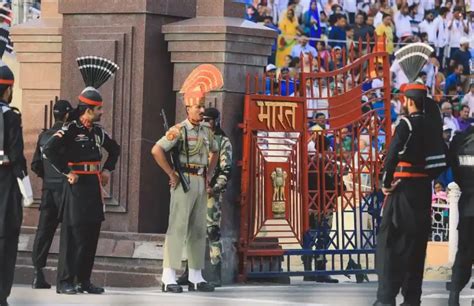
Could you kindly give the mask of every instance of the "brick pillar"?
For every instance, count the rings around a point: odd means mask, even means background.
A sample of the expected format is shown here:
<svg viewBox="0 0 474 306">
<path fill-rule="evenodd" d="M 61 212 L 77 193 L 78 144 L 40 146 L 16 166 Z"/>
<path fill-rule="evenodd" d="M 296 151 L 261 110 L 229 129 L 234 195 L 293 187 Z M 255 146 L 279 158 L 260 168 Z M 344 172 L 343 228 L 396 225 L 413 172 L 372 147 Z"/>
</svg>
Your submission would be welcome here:
<svg viewBox="0 0 474 306">
<path fill-rule="evenodd" d="M 239 208 L 238 203 L 240 187 L 240 170 L 235 164 L 241 157 L 241 147 L 242 135 L 237 125 L 242 122 L 243 100 L 245 89 L 245 78 L 248 73 L 255 74 L 263 71 L 263 67 L 267 64 L 267 59 L 271 52 L 271 47 L 276 36 L 275 32 L 261 25 L 242 19 L 245 12 L 244 5 L 227 0 L 220 1 L 210 0 L 197 0 L 196 18 L 166 25 L 163 29 L 174 66 L 173 91 L 179 91 L 185 79 L 194 68 L 200 64 L 207 63 L 216 65 L 224 75 L 224 88 L 220 91 L 209 94 L 206 98 L 206 105 L 213 105 L 221 111 L 222 127 L 231 140 L 234 148 L 234 165 L 232 179 L 226 193 L 223 205 L 222 235 L 225 252 L 223 266 L 223 281 L 228 283 L 233 281 L 237 268 L 236 246 L 239 230 Z M 185 110 L 182 103 L 182 97 L 178 94 L 176 98 L 176 122 L 181 121 L 185 116 Z"/>
<path fill-rule="evenodd" d="M 44 105 L 49 105 L 49 101 L 59 94 L 61 69 L 62 27 L 62 16 L 58 11 L 58 0 L 42 0 L 42 18 L 12 27 L 11 34 L 19 67 L 19 72 L 16 76 L 16 81 L 21 90 L 21 105 L 25 146 L 25 153 L 27 160 L 31 161 L 38 135 L 43 127 L 44 117 Z M 29 226 L 36 225 L 38 213 L 36 208 L 24 209 L 24 225 Z M 41 194 L 41 181 L 30 173 L 32 180 L 36 202 L 39 202 Z"/>
</svg>

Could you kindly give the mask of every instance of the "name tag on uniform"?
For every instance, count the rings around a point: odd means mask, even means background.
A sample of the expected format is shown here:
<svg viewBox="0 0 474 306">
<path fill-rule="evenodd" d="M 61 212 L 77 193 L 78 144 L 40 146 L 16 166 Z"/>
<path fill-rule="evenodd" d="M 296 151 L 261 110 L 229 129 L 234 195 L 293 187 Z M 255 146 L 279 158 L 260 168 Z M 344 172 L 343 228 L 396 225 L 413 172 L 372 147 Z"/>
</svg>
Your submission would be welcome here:
<svg viewBox="0 0 474 306">
<path fill-rule="evenodd" d="M 77 142 L 84 142 L 89 141 L 89 139 L 86 135 L 82 134 L 80 134 L 76 136 L 74 140 Z"/>
</svg>

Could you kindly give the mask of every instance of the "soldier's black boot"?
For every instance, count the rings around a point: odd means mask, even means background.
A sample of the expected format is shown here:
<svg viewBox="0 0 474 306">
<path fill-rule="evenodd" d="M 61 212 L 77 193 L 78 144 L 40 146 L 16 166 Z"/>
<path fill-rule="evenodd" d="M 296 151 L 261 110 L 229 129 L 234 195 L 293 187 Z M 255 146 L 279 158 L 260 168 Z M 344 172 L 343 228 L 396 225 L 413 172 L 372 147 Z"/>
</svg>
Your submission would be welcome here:
<svg viewBox="0 0 474 306">
<path fill-rule="evenodd" d="M 205 282 L 203 282 L 195 284 L 191 282 L 189 282 L 188 289 L 188 291 L 192 291 L 209 292 L 213 292 L 215 289 L 213 285 L 209 283 Z"/>
<path fill-rule="evenodd" d="M 50 289 L 51 287 L 51 285 L 47 282 L 46 282 L 44 274 L 42 270 L 43 269 L 35 269 L 34 274 L 34 278 L 32 284 L 32 288 L 35 289 Z"/>
<path fill-rule="evenodd" d="M 313 270 L 312 266 L 313 256 L 309 255 L 303 255 L 302 258 L 305 272 L 312 272 Z M 307 275 L 303 277 L 303 281 L 316 281 L 316 276 L 314 275 Z"/>
<path fill-rule="evenodd" d="M 9 304 L 8 304 L 6 299 L 4 299 L 0 298 L 0 306 L 9 306 Z"/>
<path fill-rule="evenodd" d="M 185 270 L 181 276 L 176 281 L 178 285 L 183 286 L 184 286 L 189 284 L 188 276 L 189 278 L 189 271 L 188 264 L 186 264 L 186 266 Z"/>
<path fill-rule="evenodd" d="M 105 292 L 104 288 L 96 286 L 89 281 L 86 281 L 79 284 L 78 283 L 77 289 L 76 287 L 77 292 L 82 293 L 86 292 L 90 294 L 101 294 Z"/>
<path fill-rule="evenodd" d="M 460 297 L 460 293 L 455 291 L 450 291 L 449 299 L 448 302 L 448 306 L 459 306 L 460 304 L 460 300 L 459 302 Z"/>
<path fill-rule="evenodd" d="M 218 264 L 214 265 L 211 264 L 211 276 L 212 280 L 208 282 L 215 287 L 220 287 L 222 286 L 221 269 L 221 263 L 219 262 Z"/>
<path fill-rule="evenodd" d="M 68 295 L 77 294 L 77 291 L 75 287 L 72 283 L 67 282 L 63 282 L 63 283 L 57 285 L 57 287 L 56 292 L 59 294 L 66 294 Z"/>
<path fill-rule="evenodd" d="M 339 283 L 339 280 L 335 279 L 328 275 L 317 275 L 316 278 L 316 282 L 325 283 Z M 316 261 L 316 270 L 321 271 L 325 271 L 326 269 L 326 265 L 324 260 L 319 260 L 321 261 Z"/>
</svg>

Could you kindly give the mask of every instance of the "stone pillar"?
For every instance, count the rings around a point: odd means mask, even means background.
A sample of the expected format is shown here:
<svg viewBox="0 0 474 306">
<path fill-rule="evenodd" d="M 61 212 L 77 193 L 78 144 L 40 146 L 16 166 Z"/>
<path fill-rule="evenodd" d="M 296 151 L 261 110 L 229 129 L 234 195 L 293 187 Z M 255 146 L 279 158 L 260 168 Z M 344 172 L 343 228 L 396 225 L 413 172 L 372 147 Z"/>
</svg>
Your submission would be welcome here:
<svg viewBox="0 0 474 306">
<path fill-rule="evenodd" d="M 59 95 L 61 67 L 62 29 L 62 17 L 58 10 L 58 0 L 43 0 L 42 17 L 23 24 L 12 26 L 11 35 L 20 71 L 16 76 L 16 80 L 22 90 L 21 99 L 21 105 L 25 146 L 25 153 L 27 160 L 31 161 L 38 135 L 43 127 L 44 108 L 54 97 Z M 35 226 L 38 219 L 37 208 L 24 209 L 24 226 Z M 32 180 L 36 202 L 39 203 L 41 192 L 41 181 L 30 173 Z"/>
<path fill-rule="evenodd" d="M 216 65 L 224 75 L 224 88 L 220 91 L 209 94 L 206 98 L 206 105 L 211 105 L 216 107 L 221 111 L 222 127 L 231 140 L 234 148 L 234 163 L 232 179 L 226 193 L 223 208 L 222 234 L 225 252 L 223 266 L 223 281 L 227 283 L 234 281 L 237 266 L 236 245 L 239 233 L 239 210 L 240 170 L 237 166 L 237 161 L 241 159 L 241 148 L 242 134 L 237 125 L 242 122 L 243 105 L 246 74 L 263 73 L 263 68 L 267 63 L 267 58 L 271 53 L 271 47 L 276 36 L 275 32 L 261 25 L 242 19 L 245 11 L 243 4 L 235 3 L 230 0 L 217 1 L 213 0 L 197 0 L 196 18 L 167 25 L 163 27 L 163 32 L 168 43 L 168 49 L 171 53 L 171 60 L 174 64 L 173 91 L 179 91 L 185 79 L 194 68 L 200 64 L 209 63 Z M 176 98 L 176 121 L 181 121 L 185 116 L 185 110 L 182 103 L 182 98 L 179 94 Z"/>
<path fill-rule="evenodd" d="M 121 145 L 122 153 L 107 191 L 106 204 L 106 220 L 101 228 L 105 231 L 122 232 L 162 233 L 166 230 L 169 210 L 169 192 L 167 177 L 155 163 L 150 153 L 153 145 L 164 132 L 159 111 L 164 108 L 173 122 L 174 115 L 174 97 L 172 89 L 172 67 L 164 38 L 161 30 L 163 25 L 195 16 L 196 5 L 194 0 L 185 1 L 165 0 L 100 0 L 60 0 L 59 7 L 64 19 L 63 34 L 61 96 L 70 100 L 73 104 L 77 104 L 77 98 L 84 86 L 76 61 L 76 57 L 88 55 L 103 56 L 117 63 L 120 67 L 115 76 L 100 89 L 103 97 L 105 114 L 102 123 L 110 134 Z"/>
</svg>

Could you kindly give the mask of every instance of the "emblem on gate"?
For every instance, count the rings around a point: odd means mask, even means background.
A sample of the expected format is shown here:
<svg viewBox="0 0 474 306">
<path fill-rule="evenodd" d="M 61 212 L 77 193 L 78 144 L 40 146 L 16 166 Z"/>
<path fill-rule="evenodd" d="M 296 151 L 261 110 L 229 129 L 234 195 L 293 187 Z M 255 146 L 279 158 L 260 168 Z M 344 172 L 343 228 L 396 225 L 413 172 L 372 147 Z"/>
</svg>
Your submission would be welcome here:
<svg viewBox="0 0 474 306">
<path fill-rule="evenodd" d="M 285 204 L 286 200 L 285 193 L 285 188 L 287 176 L 287 172 L 281 168 L 277 166 L 271 174 L 273 185 L 272 211 L 275 219 L 280 219 L 285 218 L 285 209 L 286 211 Z"/>
</svg>

